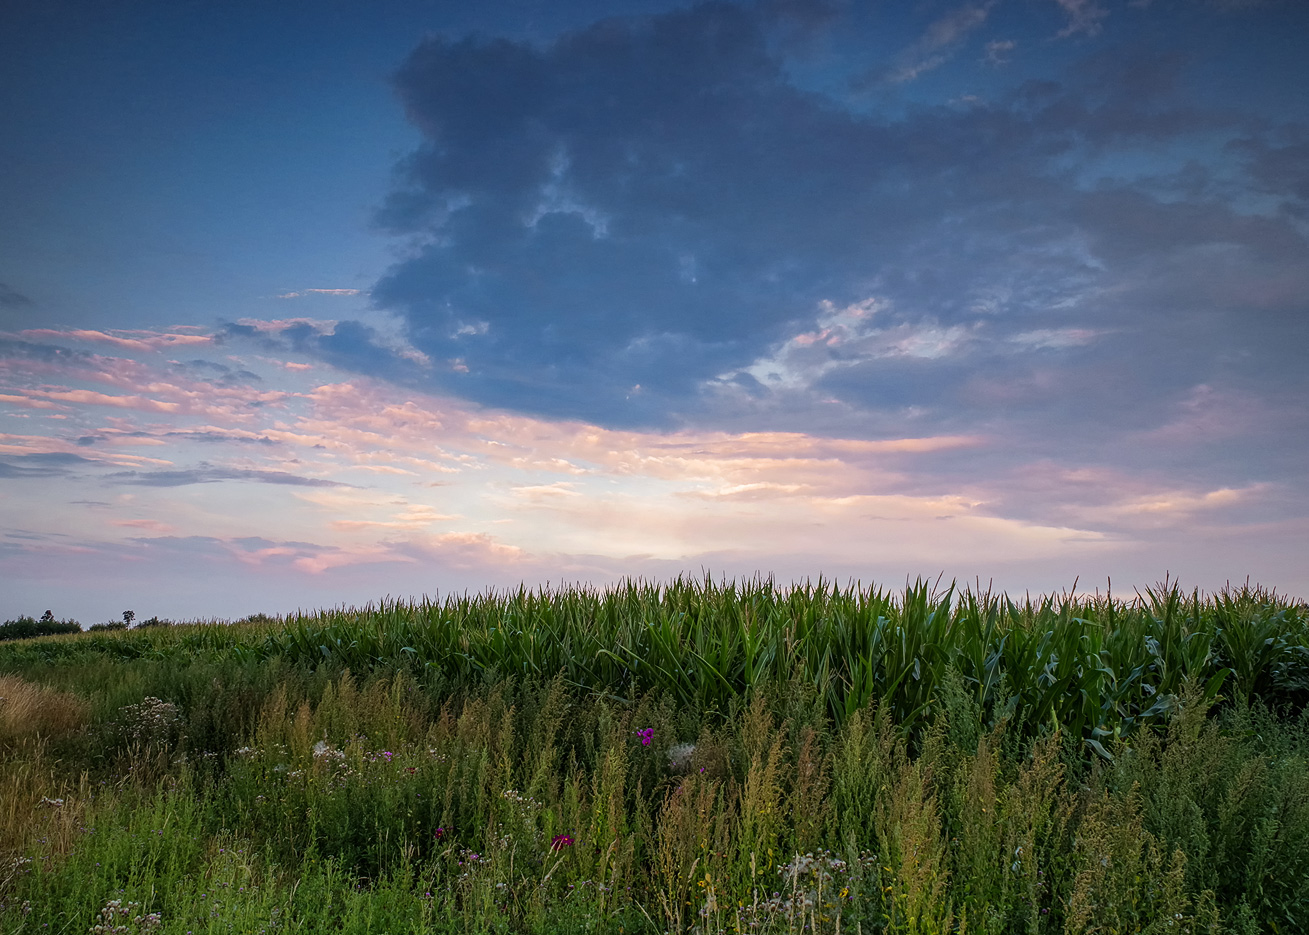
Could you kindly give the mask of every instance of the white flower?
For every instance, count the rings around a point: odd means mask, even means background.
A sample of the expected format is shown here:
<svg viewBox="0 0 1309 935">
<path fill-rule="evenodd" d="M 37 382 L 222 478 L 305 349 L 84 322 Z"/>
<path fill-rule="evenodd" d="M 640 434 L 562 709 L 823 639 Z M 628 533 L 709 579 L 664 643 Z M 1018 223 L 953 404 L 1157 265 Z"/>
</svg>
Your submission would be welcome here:
<svg viewBox="0 0 1309 935">
<path fill-rule="evenodd" d="M 695 744 L 683 743 L 672 747 L 667 751 L 670 769 L 679 770 L 687 768 L 690 764 L 691 757 L 695 750 Z"/>
</svg>

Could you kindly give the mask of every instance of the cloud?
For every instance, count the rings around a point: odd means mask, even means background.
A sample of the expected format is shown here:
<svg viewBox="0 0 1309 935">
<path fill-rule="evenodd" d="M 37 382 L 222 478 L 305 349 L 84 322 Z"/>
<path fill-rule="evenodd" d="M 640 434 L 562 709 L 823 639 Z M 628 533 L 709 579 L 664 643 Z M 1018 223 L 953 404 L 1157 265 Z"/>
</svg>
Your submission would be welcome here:
<svg viewBox="0 0 1309 935">
<path fill-rule="evenodd" d="M 181 334 L 150 331 L 122 331 L 112 332 L 82 329 L 67 330 L 51 329 L 27 329 L 20 333 L 23 338 L 36 338 L 59 339 L 108 344 L 124 350 L 154 351 L 181 346 L 197 346 L 213 344 L 212 335 Z"/>
<path fill-rule="evenodd" d="M 957 8 L 934 21 L 920 39 L 902 53 L 897 64 L 882 76 L 882 80 L 898 83 L 912 81 L 924 73 L 935 69 L 946 63 L 963 44 L 969 35 L 985 24 L 991 10 L 995 5 L 995 0 L 984 4 L 968 4 Z"/>
<path fill-rule="evenodd" d="M 1099 34 L 1103 27 L 1103 22 L 1110 13 L 1095 0 L 1055 0 L 1067 17 L 1068 22 L 1057 34 L 1057 38 L 1067 38 L 1078 35 L 1093 37 Z"/>
<path fill-rule="evenodd" d="M 1182 29 L 1143 20 L 1139 47 L 1116 42 L 1138 15 L 1104 18 L 1101 5 L 1045 3 L 1036 25 L 987 4 L 935 4 L 895 39 L 878 41 L 782 15 L 781 4 L 716 3 L 604 22 L 531 42 L 437 35 L 413 50 L 395 85 L 422 141 L 402 163 L 379 219 L 396 238 L 395 266 L 335 317 L 248 318 L 203 330 L 36 329 L 0 337 L 0 410 L 32 434 L 0 439 L 7 477 L 59 476 L 50 489 L 100 483 L 113 507 L 51 509 L 108 557 L 135 521 L 213 535 L 193 553 L 271 576 L 291 572 L 338 580 L 357 568 L 422 574 L 430 556 L 523 574 L 566 568 L 673 568 L 709 557 L 760 569 L 792 559 L 851 568 L 861 554 L 878 560 L 1040 561 L 1052 554 L 1096 559 L 1194 535 L 1225 542 L 1224 530 L 1285 522 L 1284 544 L 1302 517 L 1309 324 L 1304 133 L 1255 103 L 1243 113 L 1220 109 L 1218 88 L 1240 57 L 1198 32 L 1212 12 L 1196 7 Z M 322 312 L 346 290 L 296 290 L 297 309 Z M 854 94 L 849 76 L 919 75 Z M 30 528 L 35 504 L 13 494 L 4 507 Z M 24 462 L 23 453 L 87 456 L 88 462 Z"/>
<path fill-rule="evenodd" d="M 4 462 L 0 462 L 0 478 L 11 479 L 48 476 L 50 472 L 39 468 L 31 468 L 9 464 Z"/>
<path fill-rule="evenodd" d="M 7 283 L 0 283 L 0 307 L 11 308 L 18 308 L 30 306 L 32 304 L 31 299 L 19 292 L 13 289 Z"/>
<path fill-rule="evenodd" d="M 49 465 L 70 465 L 80 463 L 95 463 L 125 467 L 139 467 L 149 465 L 169 465 L 170 461 L 119 452 L 103 452 L 93 458 L 85 456 L 76 449 L 85 448 L 80 438 L 76 440 L 46 435 L 21 435 L 0 433 L 0 455 L 16 457 L 29 462 L 32 458 Z"/>
<path fill-rule="evenodd" d="M 147 519 L 113 520 L 113 526 L 162 534 L 169 534 L 175 531 L 174 527 L 159 521 Z"/>
<path fill-rule="evenodd" d="M 15 453 L 7 455 L 9 463 L 0 462 L 0 477 L 15 479 L 20 478 L 41 478 L 68 473 L 68 468 L 82 464 L 94 464 L 96 460 L 65 452 L 34 452 L 25 454 Z"/>
<path fill-rule="evenodd" d="M 247 319 L 225 324 L 220 334 L 224 340 L 254 340 L 264 349 L 282 352 L 291 351 L 312 355 L 330 364 L 373 372 L 385 370 L 398 382 L 416 376 L 432 364 L 426 354 L 411 345 L 406 337 L 395 332 L 394 323 L 388 319 L 386 330 L 357 320 L 336 321 L 305 318 L 266 320 Z M 304 369 L 306 365 L 288 362 L 279 364 L 289 369 Z"/>
<path fill-rule="evenodd" d="M 87 390 L 49 390 L 40 392 L 45 399 L 87 405 L 93 405 L 160 413 L 175 413 L 181 410 L 181 403 L 158 400 L 138 395 L 113 395 Z"/>
<path fill-rule="evenodd" d="M 1095 340 L 1101 333 L 1092 329 L 1080 328 L 1042 328 L 1018 333 L 1010 336 L 1008 340 L 1013 343 L 1026 348 L 1035 349 L 1047 348 L 1056 349 L 1070 348 L 1085 345 Z"/>
<path fill-rule="evenodd" d="M 59 405 L 48 400 L 34 399 L 26 396 L 7 394 L 0 394 L 0 403 L 23 408 L 54 410 L 65 410 L 69 407 Z"/>
<path fill-rule="evenodd" d="M 1234 140 L 1229 144 L 1229 149 L 1245 158 L 1248 169 L 1259 191 L 1278 199 L 1281 210 L 1302 220 L 1309 217 L 1309 126 L 1288 127 L 1273 139 L 1253 137 Z"/>
<path fill-rule="evenodd" d="M 311 288 L 279 294 L 277 298 L 284 299 L 299 298 L 309 295 L 354 296 L 362 294 L 362 290 L 349 288 Z"/>
<path fill-rule="evenodd" d="M 132 485 L 155 487 L 173 487 L 233 480 L 250 481 L 269 484 L 308 487 L 347 487 L 352 485 L 320 478 L 303 477 L 283 471 L 255 469 L 243 469 L 203 466 L 198 468 L 183 470 L 143 472 L 135 471 L 118 472 L 105 475 L 105 480 Z"/>
<path fill-rule="evenodd" d="M 1213 308 L 1215 329 L 1192 344 L 1193 362 L 1215 359 L 1244 322 L 1215 305 L 1215 295 L 1263 296 L 1286 315 L 1296 306 L 1304 238 L 1289 220 L 1249 214 L 1242 184 L 1295 190 L 1293 150 L 1279 162 L 1246 145 L 1247 179 L 1233 178 L 1230 157 L 1212 157 L 1233 188 L 1190 197 L 1155 184 L 1175 151 L 1214 153 L 1224 139 L 1264 139 L 1267 134 L 1241 115 L 1212 110 L 1183 93 L 1189 60 L 1160 49 L 1101 46 L 1048 79 L 1021 76 L 969 107 L 923 105 L 888 114 L 797 87 L 769 37 L 773 24 L 763 8 L 717 4 L 586 27 L 539 46 L 497 39 L 432 37 L 416 48 L 396 78 L 398 93 L 425 142 L 399 166 L 399 184 L 378 219 L 412 248 L 371 290 L 374 304 L 399 316 L 403 337 L 433 362 L 429 370 L 394 365 L 367 330 L 311 338 L 307 350 L 349 372 L 392 373 L 397 382 L 499 407 L 622 428 L 721 425 L 813 426 L 844 414 L 872 429 L 911 407 L 947 435 L 972 416 L 996 417 L 995 408 L 968 394 L 979 367 L 1007 367 L 1016 386 L 1038 387 L 1050 355 L 1061 355 L 1085 407 L 1107 414 L 1119 406 L 1118 387 L 1095 384 L 1093 372 L 1109 355 L 1146 358 L 1167 341 L 1171 308 Z M 915 48 L 945 54 L 981 28 L 991 7 L 975 3 L 949 12 L 926 30 Z M 872 296 L 880 303 L 874 323 L 832 330 L 831 309 L 849 309 Z M 1147 402 L 1183 375 L 1170 367 L 1126 381 Z M 1082 36 L 1104 19 L 1093 3 L 1062 8 Z"/>
<path fill-rule="evenodd" d="M 194 430 L 164 432 L 155 437 L 218 444 L 253 444 L 271 446 L 278 444 L 267 435 L 236 429 L 225 429 L 214 427 L 202 427 Z"/>
<path fill-rule="evenodd" d="M 87 363 L 93 360 L 93 356 L 83 351 L 71 349 L 57 345 L 24 341 L 0 334 L 0 359 L 67 365 L 77 363 Z"/>
<path fill-rule="evenodd" d="M 989 65 L 996 66 L 1004 65 L 1009 63 L 1013 51 L 1017 46 L 1017 40 L 990 40 L 985 47 L 984 62 Z"/>
<path fill-rule="evenodd" d="M 335 579 L 344 571 L 383 564 L 421 567 L 427 575 L 434 570 L 487 572 L 491 568 L 510 569 L 522 566 L 529 557 L 522 549 L 504 544 L 485 534 L 445 533 L 433 535 L 415 535 L 382 542 L 344 546 L 293 540 L 271 540 L 261 536 L 233 537 L 164 535 L 138 538 L 133 541 L 157 560 L 172 555 L 195 562 L 197 558 L 219 567 L 231 561 L 246 570 L 266 571 L 281 576 L 293 573 L 318 577 L 331 570 Z"/>
<path fill-rule="evenodd" d="M 238 386 L 261 382 L 262 377 L 246 369 L 235 369 L 227 365 L 204 359 L 194 359 L 186 362 L 170 362 L 174 372 L 193 380 L 209 381 L 228 386 Z"/>
</svg>

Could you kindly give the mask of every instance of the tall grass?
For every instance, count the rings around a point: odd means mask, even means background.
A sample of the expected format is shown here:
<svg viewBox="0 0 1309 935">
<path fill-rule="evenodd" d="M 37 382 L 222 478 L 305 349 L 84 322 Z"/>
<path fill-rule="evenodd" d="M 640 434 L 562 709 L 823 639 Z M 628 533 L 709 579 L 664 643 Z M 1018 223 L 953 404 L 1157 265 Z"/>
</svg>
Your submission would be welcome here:
<svg viewBox="0 0 1309 935">
<path fill-rule="evenodd" d="M 1165 585 L 1129 601 L 1043 597 L 1035 601 L 913 586 L 897 599 L 873 589 L 677 581 L 665 586 L 633 582 L 613 591 L 536 591 L 373 607 L 233 625 L 205 624 L 14 642 L 0 648 L 1 717 L 0 931 L 85 933 L 97 924 L 127 932 L 861 932 L 878 933 L 1289 932 L 1309 929 L 1309 717 L 1304 712 L 1303 609 L 1250 587 L 1203 598 Z"/>
</svg>

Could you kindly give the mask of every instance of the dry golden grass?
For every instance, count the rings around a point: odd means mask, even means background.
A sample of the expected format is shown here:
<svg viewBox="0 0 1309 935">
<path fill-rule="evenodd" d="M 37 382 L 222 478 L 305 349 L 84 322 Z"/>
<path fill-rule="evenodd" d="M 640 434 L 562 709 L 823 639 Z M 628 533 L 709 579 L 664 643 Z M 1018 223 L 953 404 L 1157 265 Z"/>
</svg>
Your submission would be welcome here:
<svg viewBox="0 0 1309 935">
<path fill-rule="evenodd" d="M 82 728 L 88 723 L 89 707 L 86 702 L 73 694 L 56 690 L 12 676 L 0 675 L 0 743 L 32 735 L 47 737 L 68 733 Z"/>
<path fill-rule="evenodd" d="M 4 892 L 26 868 L 23 852 L 32 842 L 40 840 L 45 855 L 65 854 L 71 847 L 89 794 L 86 774 L 68 776 L 58 763 L 47 758 L 47 740 L 85 728 L 89 718 L 89 704 L 75 695 L 12 676 L 0 676 L 0 893 Z"/>
<path fill-rule="evenodd" d="M 6 744 L 8 756 L 0 760 L 0 901 L 14 882 L 30 869 L 32 860 L 48 860 L 69 853 L 78 837 L 92 795 L 86 772 L 69 775 L 61 764 L 48 758 L 45 739 L 37 737 L 23 737 Z M 34 856 L 26 856 L 37 846 Z"/>
</svg>

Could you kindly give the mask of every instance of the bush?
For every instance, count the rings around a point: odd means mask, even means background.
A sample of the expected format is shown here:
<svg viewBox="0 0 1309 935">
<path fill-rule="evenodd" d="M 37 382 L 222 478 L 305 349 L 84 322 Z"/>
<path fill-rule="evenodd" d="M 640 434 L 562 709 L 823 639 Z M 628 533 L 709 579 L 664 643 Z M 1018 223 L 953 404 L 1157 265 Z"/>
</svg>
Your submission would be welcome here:
<svg viewBox="0 0 1309 935">
<path fill-rule="evenodd" d="M 162 619 L 156 616 L 153 616 L 135 625 L 137 629 L 155 627 L 167 627 L 173 625 L 173 621 L 166 619 Z"/>
<path fill-rule="evenodd" d="M 56 620 L 50 611 L 46 611 L 40 620 L 27 616 L 21 616 L 15 620 L 7 621 L 0 625 L 0 641 L 23 639 L 51 635 L 82 632 L 80 624 L 74 620 Z"/>
<path fill-rule="evenodd" d="M 260 612 L 256 612 L 234 622 L 241 624 L 271 624 L 280 622 L 279 618 Z"/>
<path fill-rule="evenodd" d="M 128 629 L 128 624 L 124 621 L 110 621 L 102 623 L 94 624 L 87 629 L 92 632 L 111 631 L 120 631 Z"/>
</svg>

